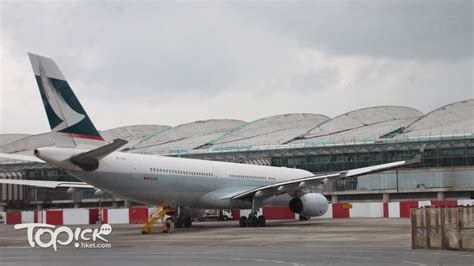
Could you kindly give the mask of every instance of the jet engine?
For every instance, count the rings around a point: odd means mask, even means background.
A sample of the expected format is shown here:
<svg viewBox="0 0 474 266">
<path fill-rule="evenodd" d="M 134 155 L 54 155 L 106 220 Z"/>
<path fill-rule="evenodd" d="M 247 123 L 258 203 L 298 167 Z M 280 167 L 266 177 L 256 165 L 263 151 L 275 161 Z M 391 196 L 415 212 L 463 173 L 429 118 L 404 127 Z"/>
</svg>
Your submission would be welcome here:
<svg viewBox="0 0 474 266">
<path fill-rule="evenodd" d="M 322 216 L 327 212 L 328 208 L 328 202 L 326 198 L 322 194 L 316 193 L 307 193 L 300 197 L 296 197 L 292 199 L 289 203 L 289 208 L 295 213 L 297 213 L 303 216 L 311 217 Z"/>
</svg>

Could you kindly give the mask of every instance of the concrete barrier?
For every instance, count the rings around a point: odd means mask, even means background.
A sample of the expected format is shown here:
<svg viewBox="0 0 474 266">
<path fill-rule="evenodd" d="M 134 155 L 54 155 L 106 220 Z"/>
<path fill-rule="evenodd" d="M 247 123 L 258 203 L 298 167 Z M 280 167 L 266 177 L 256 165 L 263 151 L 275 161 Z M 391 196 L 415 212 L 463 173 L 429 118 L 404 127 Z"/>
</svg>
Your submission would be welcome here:
<svg viewBox="0 0 474 266">
<path fill-rule="evenodd" d="M 438 203 L 439 207 L 425 208 L 419 208 L 411 209 L 411 228 L 412 248 L 439 249 L 464 250 L 474 251 L 474 238 L 472 235 L 472 230 L 474 227 L 474 206 L 464 207 L 455 207 L 445 206 L 454 202 L 446 201 L 442 203 Z"/>
</svg>

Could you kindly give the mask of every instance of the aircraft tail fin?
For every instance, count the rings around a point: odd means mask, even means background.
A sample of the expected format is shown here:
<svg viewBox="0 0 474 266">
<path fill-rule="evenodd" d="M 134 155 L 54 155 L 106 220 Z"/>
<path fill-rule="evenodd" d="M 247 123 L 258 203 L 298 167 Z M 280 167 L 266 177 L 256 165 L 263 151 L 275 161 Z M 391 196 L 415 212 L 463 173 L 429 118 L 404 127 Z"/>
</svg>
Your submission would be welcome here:
<svg viewBox="0 0 474 266">
<path fill-rule="evenodd" d="M 53 60 L 49 58 L 29 53 L 29 56 L 35 76 L 40 92 L 56 146 L 61 147 L 76 147 L 81 145 L 94 146 L 101 146 L 105 144 L 104 140 L 97 130 L 72 90 L 59 68 Z"/>
</svg>

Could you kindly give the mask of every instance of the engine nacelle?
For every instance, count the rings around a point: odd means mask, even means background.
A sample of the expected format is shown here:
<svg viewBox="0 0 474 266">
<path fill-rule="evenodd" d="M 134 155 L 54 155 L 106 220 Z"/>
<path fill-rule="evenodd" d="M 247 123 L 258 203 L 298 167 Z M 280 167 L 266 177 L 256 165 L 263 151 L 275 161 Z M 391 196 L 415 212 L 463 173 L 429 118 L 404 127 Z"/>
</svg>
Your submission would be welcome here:
<svg viewBox="0 0 474 266">
<path fill-rule="evenodd" d="M 322 194 L 316 193 L 308 193 L 298 198 L 293 198 L 289 203 L 289 208 L 295 213 L 300 214 L 304 216 L 311 217 L 322 216 L 327 212 L 328 208 L 328 202 L 326 198 Z"/>
</svg>

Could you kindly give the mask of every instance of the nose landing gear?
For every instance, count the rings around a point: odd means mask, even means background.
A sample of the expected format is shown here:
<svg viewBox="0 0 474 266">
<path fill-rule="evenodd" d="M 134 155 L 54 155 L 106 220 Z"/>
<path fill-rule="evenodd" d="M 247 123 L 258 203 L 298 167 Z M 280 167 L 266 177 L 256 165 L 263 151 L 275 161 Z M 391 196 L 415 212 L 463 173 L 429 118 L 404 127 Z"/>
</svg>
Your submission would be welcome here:
<svg viewBox="0 0 474 266">
<path fill-rule="evenodd" d="M 177 221 L 176 219 L 176 224 L 177 228 L 188 228 L 192 226 L 192 219 L 189 217 L 185 217 L 185 218 L 178 216 Z"/>
</svg>

